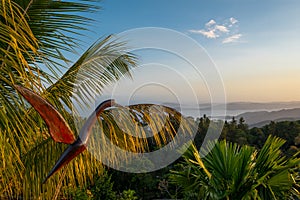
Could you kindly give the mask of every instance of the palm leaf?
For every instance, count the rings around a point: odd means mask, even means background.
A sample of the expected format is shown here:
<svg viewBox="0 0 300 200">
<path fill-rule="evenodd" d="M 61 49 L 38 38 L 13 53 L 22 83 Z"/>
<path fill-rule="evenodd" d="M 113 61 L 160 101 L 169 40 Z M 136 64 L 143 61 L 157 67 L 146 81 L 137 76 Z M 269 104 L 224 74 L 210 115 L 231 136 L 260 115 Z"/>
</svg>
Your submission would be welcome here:
<svg viewBox="0 0 300 200">
<path fill-rule="evenodd" d="M 196 193 L 198 198 L 203 199 L 209 198 L 214 199 L 285 199 L 292 198 L 292 194 L 299 197 L 299 193 L 297 190 L 299 186 L 295 178 L 298 172 L 292 171 L 299 166 L 300 159 L 295 155 L 291 158 L 286 158 L 281 155 L 280 148 L 284 143 L 284 140 L 270 136 L 267 140 L 262 148 L 259 152 L 250 147 L 246 146 L 241 147 L 236 144 L 229 143 L 222 141 L 216 143 L 209 143 L 208 150 L 203 158 L 198 157 L 199 153 L 195 148 L 190 148 L 184 155 L 185 161 L 180 165 L 178 170 L 171 171 L 172 174 L 170 178 L 173 183 L 178 184 L 184 188 L 186 192 Z"/>
<path fill-rule="evenodd" d="M 124 53 L 123 43 L 118 43 L 108 40 L 112 37 L 108 37 L 96 43 L 84 53 L 78 61 L 54 84 L 47 89 L 42 95 L 54 105 L 60 111 L 67 121 L 72 121 L 72 117 L 65 108 L 65 105 L 72 109 L 72 99 L 75 95 L 79 95 L 75 99 L 82 103 L 89 103 L 85 100 L 92 99 L 93 96 L 82 91 L 82 94 L 75 93 L 75 88 L 84 86 L 78 80 L 83 81 L 87 79 L 91 82 L 85 82 L 84 88 L 90 88 L 95 93 L 101 94 L 101 89 L 104 85 L 116 80 L 124 74 L 128 73 L 131 68 L 135 64 L 134 56 Z M 36 142 L 33 152 L 26 153 L 23 157 L 26 166 L 36 165 L 35 167 L 25 173 L 25 177 L 26 192 L 30 188 L 35 188 L 33 192 L 26 193 L 26 195 L 42 195 L 41 198 L 52 198 L 51 194 L 56 193 L 56 188 L 64 171 L 60 172 L 55 178 L 50 180 L 41 190 L 40 186 L 42 181 L 45 177 L 50 166 L 52 166 L 64 149 L 65 145 L 58 146 L 51 141 L 43 139 Z M 84 185 L 96 172 L 100 172 L 102 168 L 102 164 L 86 152 L 78 158 L 67 167 L 64 180 L 67 180 L 69 184 L 76 184 Z M 72 130 L 76 131 L 74 125 Z M 28 113 L 32 114 L 32 109 Z"/>
<path fill-rule="evenodd" d="M 62 55 L 67 51 L 73 52 L 79 41 L 74 36 L 85 30 L 90 20 L 80 15 L 80 12 L 93 12 L 99 8 L 92 2 L 84 1 L 76 2 L 27 0 L 17 1 L 3 0 L 0 5 L 0 97 L 0 114 L 1 118 L 0 125 L 0 138 L 2 159 L 6 161 L 0 164 L 0 189 L 1 197 L 16 197 L 21 194 L 27 197 L 32 197 L 36 198 L 41 192 L 37 183 L 34 188 L 28 189 L 32 184 L 29 180 L 38 180 L 39 179 L 29 172 L 29 176 L 27 176 L 29 160 L 31 154 L 34 161 L 38 163 L 40 155 L 31 153 L 31 150 L 40 151 L 38 147 L 46 145 L 45 151 L 50 153 L 51 149 L 58 154 L 61 149 L 46 144 L 48 140 L 47 130 L 42 119 L 38 115 L 33 112 L 28 112 L 29 106 L 16 92 L 13 87 L 13 84 L 22 84 L 40 93 L 44 90 L 40 89 L 44 83 L 50 84 L 55 80 L 53 76 L 60 77 L 60 71 L 63 64 L 67 59 Z M 67 113 L 59 98 L 55 98 L 55 95 L 50 95 L 55 106 L 67 117 Z M 52 196 L 50 191 L 53 191 L 50 186 L 43 195 L 48 198 Z M 35 170 L 43 170 L 32 167 Z M 66 33 L 71 33 L 68 37 Z M 49 69 L 52 74 L 48 73 Z"/>
<path fill-rule="evenodd" d="M 83 186 L 96 174 L 101 172 L 102 168 L 102 163 L 98 160 L 102 154 L 94 156 L 96 152 L 92 151 L 91 148 L 106 154 L 104 156 L 112 156 L 107 158 L 116 164 L 122 164 L 124 159 L 128 159 L 129 162 L 132 157 L 124 158 L 125 157 L 120 158 L 110 147 L 110 144 L 113 143 L 119 147 L 127 151 L 140 153 L 143 152 L 148 151 L 148 139 L 142 139 L 134 137 L 129 133 L 139 134 L 139 131 L 143 132 L 142 124 L 148 124 L 154 134 L 154 140 L 156 140 L 158 145 L 163 145 L 172 140 L 178 129 L 173 130 L 176 132 L 170 131 L 170 126 L 173 126 L 179 122 L 186 125 L 180 128 L 185 130 L 185 126 L 189 126 L 187 121 L 176 111 L 167 107 L 164 113 L 167 117 L 160 118 L 152 115 L 150 118 L 149 108 L 151 105 L 129 106 L 130 116 L 127 120 L 136 119 L 142 116 L 145 121 L 141 121 L 141 123 L 135 123 L 132 131 L 130 126 L 125 129 L 120 129 L 114 120 L 116 118 L 115 114 L 123 114 L 117 111 L 116 113 L 112 111 L 103 113 L 99 122 L 100 123 L 93 128 L 93 135 L 90 140 L 89 144 L 89 148 L 92 155 L 87 151 L 79 156 L 64 169 L 60 171 L 47 182 L 45 186 L 41 188 L 41 182 L 47 174 L 51 167 L 65 148 L 65 145 L 55 143 L 51 140 L 47 139 L 38 141 L 35 146 L 23 156 L 23 162 L 27 166 L 35 166 L 25 172 L 25 177 L 24 188 L 26 185 L 26 189 L 34 188 L 35 193 L 27 193 L 26 198 L 33 197 L 29 195 L 41 195 L 42 198 L 52 198 L 50 194 L 54 194 L 57 189 L 56 187 L 59 183 L 62 176 L 64 176 L 63 181 L 63 185 L 69 184 L 74 185 L 78 184 Z M 157 131 L 157 127 L 162 123 L 165 123 L 165 126 L 161 126 L 162 130 Z M 104 137 L 110 138 L 109 144 L 105 140 L 101 139 Z M 164 138 L 167 134 L 169 138 Z M 26 184 L 27 182 L 31 184 Z"/>
<path fill-rule="evenodd" d="M 89 13 L 97 11 L 101 8 L 91 1 L 79 1 L 73 2 L 67 1 L 45 0 L 18 0 L 16 1 L 25 11 L 29 19 L 28 23 L 31 29 L 32 33 L 39 42 L 39 56 L 35 57 L 35 62 L 37 62 L 45 65 L 54 75 L 61 76 L 61 68 L 65 66 L 65 62 L 69 60 L 63 56 L 64 52 L 76 52 L 75 48 L 79 46 L 77 36 L 84 33 L 82 31 L 86 31 L 92 20 L 91 18 L 83 16 L 82 13 Z"/>
<path fill-rule="evenodd" d="M 71 110 L 72 108 L 71 96 L 79 105 L 88 105 L 93 101 L 93 97 L 101 94 L 103 88 L 107 85 L 117 80 L 125 75 L 131 76 L 130 71 L 135 65 L 136 59 L 133 55 L 125 51 L 124 47 L 125 43 L 112 40 L 112 35 L 96 42 L 87 50 L 59 80 L 47 89 L 46 97 L 49 99 L 54 101 L 59 99 L 67 105 Z"/>
</svg>

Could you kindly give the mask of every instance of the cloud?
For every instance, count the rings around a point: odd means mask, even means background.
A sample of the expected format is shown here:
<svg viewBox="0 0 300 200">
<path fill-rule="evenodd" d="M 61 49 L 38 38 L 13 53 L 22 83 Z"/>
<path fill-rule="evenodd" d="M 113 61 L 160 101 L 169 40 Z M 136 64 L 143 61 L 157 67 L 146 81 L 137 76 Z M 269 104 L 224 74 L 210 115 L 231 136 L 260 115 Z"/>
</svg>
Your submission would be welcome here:
<svg viewBox="0 0 300 200">
<path fill-rule="evenodd" d="M 211 19 L 210 21 L 205 24 L 208 28 L 209 27 L 215 24 L 216 24 L 215 20 Z"/>
<path fill-rule="evenodd" d="M 190 33 L 199 34 L 209 39 L 214 39 L 218 38 L 222 39 L 222 43 L 224 44 L 233 42 L 237 42 L 242 36 L 242 34 L 238 33 L 238 23 L 239 21 L 233 17 L 227 19 L 222 23 L 218 23 L 213 19 L 209 20 L 206 24 L 205 22 L 205 28 L 196 30 L 198 29 L 189 30 Z"/>
<path fill-rule="evenodd" d="M 217 30 L 225 33 L 230 31 L 228 29 L 226 26 L 222 25 L 216 25 L 215 28 L 215 30 Z"/>
<path fill-rule="evenodd" d="M 206 31 L 204 30 L 190 30 L 191 34 L 192 33 L 200 34 L 208 38 L 213 39 L 219 37 L 219 35 L 217 35 L 215 31 L 211 30 Z"/>
<path fill-rule="evenodd" d="M 224 44 L 228 43 L 237 42 L 242 36 L 242 34 L 236 34 L 234 35 L 233 35 L 224 39 L 222 42 Z"/>
<path fill-rule="evenodd" d="M 238 20 L 232 17 L 228 20 L 230 20 L 231 24 L 233 24 L 233 25 L 239 22 L 238 21 Z"/>
</svg>

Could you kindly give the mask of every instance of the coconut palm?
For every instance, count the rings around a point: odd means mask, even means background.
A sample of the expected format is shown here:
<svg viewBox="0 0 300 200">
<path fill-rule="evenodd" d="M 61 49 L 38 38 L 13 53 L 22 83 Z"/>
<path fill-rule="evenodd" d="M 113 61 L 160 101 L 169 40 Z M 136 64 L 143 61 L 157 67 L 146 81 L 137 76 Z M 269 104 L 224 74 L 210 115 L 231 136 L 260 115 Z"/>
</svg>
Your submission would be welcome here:
<svg viewBox="0 0 300 200">
<path fill-rule="evenodd" d="M 86 30 L 91 20 L 79 13 L 90 13 L 99 10 L 94 1 L 84 0 L 80 1 L 32 0 L 2 0 L 0 6 L 0 117 L 0 153 L 2 161 L 0 165 L 0 198 L 49 199 L 54 199 L 58 198 L 64 186 L 84 186 L 94 175 L 101 174 L 103 170 L 102 164 L 86 150 L 65 167 L 49 179 L 46 184 L 42 184 L 43 180 L 67 147 L 66 145 L 52 140 L 48 121 L 44 121 L 36 110 L 15 90 L 16 85 L 21 85 L 29 89 L 52 105 L 77 137 L 75 122 L 80 124 L 85 122 L 84 118 L 75 119 L 69 114 L 73 104 L 77 104 L 82 108 L 88 106 L 94 99 L 94 95 L 101 94 L 103 87 L 123 76 L 131 76 L 130 69 L 136 66 L 136 57 L 126 51 L 125 44 L 116 40 L 111 36 L 100 39 L 88 48 L 70 67 L 66 67 L 70 62 L 64 55 L 73 53 L 80 43 L 75 37 Z M 118 112 L 104 112 L 95 127 L 96 133 L 108 133 L 108 137 L 116 144 L 125 150 L 139 152 L 149 149 L 146 137 L 140 139 L 127 133 L 138 131 L 145 136 L 145 130 L 143 126 L 148 123 L 154 134 L 150 140 L 160 145 L 170 141 L 180 127 L 184 133 L 190 130 L 188 122 L 184 124 L 179 113 L 169 107 L 163 112 L 164 118 L 157 112 L 149 114 L 149 110 L 154 108 L 152 104 L 132 105 L 123 116 Z M 114 118 L 125 120 L 125 131 L 117 126 Z M 136 120 L 132 127 L 128 125 L 132 119 Z M 101 148 L 106 148 L 105 143 Z M 98 145 L 97 141 L 92 143 Z M 111 160 L 116 159 L 112 156 Z"/>
<path fill-rule="evenodd" d="M 258 151 L 251 147 L 247 146 L 242 146 L 224 141 L 217 142 L 215 146 L 211 142 L 208 149 L 211 149 L 204 158 L 201 158 L 197 149 L 193 145 L 184 155 L 184 160 L 177 170 L 172 171 L 172 175 L 170 177 L 172 182 L 181 186 L 184 191 L 185 197 L 193 199 L 197 198 L 200 199 L 287 199 L 292 198 L 293 194 L 299 197 L 299 191 L 297 191 L 299 182 L 294 181 L 298 175 L 292 171 L 299 166 L 300 159 L 295 156 L 291 158 L 286 158 L 281 154 L 280 147 L 284 144 L 285 140 L 270 136 L 265 143 L 261 150 Z"/>
<path fill-rule="evenodd" d="M 66 146 L 55 142 L 50 139 L 46 124 L 32 108 L 18 94 L 14 88 L 14 84 L 22 85 L 35 91 L 48 100 L 72 126 L 72 119 L 68 112 L 72 107 L 72 99 L 84 104 L 92 98 L 91 93 L 100 94 L 103 86 L 110 82 L 115 81 L 128 72 L 130 68 L 135 66 L 135 57 L 125 51 L 124 43 L 118 42 L 111 36 L 100 39 L 84 52 L 80 58 L 69 67 L 65 67 L 71 62 L 63 55 L 73 53 L 80 43 L 76 38 L 78 34 L 82 34 L 87 29 L 91 20 L 80 13 L 91 13 L 100 9 L 93 1 L 75 1 L 35 0 L 2 0 L 0 6 L 0 114 L 1 118 L 0 125 L 0 152 L 1 157 L 0 170 L 0 198 L 8 197 L 41 198 L 57 198 L 62 185 L 71 184 L 84 184 L 92 175 L 101 171 L 102 165 L 87 153 L 80 157 L 67 168 L 46 184 L 42 185 L 42 179 Z M 90 88 L 89 92 L 83 90 L 73 91 L 79 80 L 90 79 L 84 83 Z"/>
</svg>

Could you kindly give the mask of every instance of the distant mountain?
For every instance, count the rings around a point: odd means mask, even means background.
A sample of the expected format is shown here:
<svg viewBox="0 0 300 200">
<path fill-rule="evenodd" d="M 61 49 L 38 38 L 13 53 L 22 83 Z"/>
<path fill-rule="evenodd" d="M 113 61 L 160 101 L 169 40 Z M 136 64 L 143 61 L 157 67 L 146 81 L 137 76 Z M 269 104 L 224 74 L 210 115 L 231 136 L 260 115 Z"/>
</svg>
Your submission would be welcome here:
<svg viewBox="0 0 300 200">
<path fill-rule="evenodd" d="M 238 119 L 242 117 L 244 118 L 247 124 L 251 127 L 260 127 L 267 124 L 271 121 L 289 121 L 300 120 L 300 108 L 295 108 L 293 109 L 284 109 L 276 111 L 263 111 L 251 112 L 247 112 L 237 115 L 236 118 Z"/>
<path fill-rule="evenodd" d="M 264 103 L 258 102 L 230 102 L 226 104 L 227 116 L 225 116 L 225 119 L 230 120 L 234 115 L 238 119 L 242 116 L 250 127 L 260 127 L 273 121 L 282 121 L 287 120 L 289 121 L 300 120 L 300 101 L 292 101 L 290 102 L 268 102 Z M 203 103 L 198 106 L 199 107 L 186 104 L 171 103 L 170 102 L 162 104 L 176 109 L 179 111 L 183 111 L 188 116 L 198 117 L 199 112 L 192 112 L 200 109 L 201 113 L 205 113 L 208 116 L 217 119 L 224 119 L 223 112 L 218 112 L 218 110 L 224 110 L 224 104 L 214 104 L 213 106 L 215 111 L 214 116 L 211 116 L 211 112 L 212 108 L 211 104 L 207 103 Z"/>
<path fill-rule="evenodd" d="M 300 119 L 298 118 L 279 118 L 281 119 L 272 120 L 268 120 L 260 122 L 255 124 L 249 125 L 249 128 L 257 127 L 259 128 L 264 126 L 265 125 L 270 124 L 271 121 L 277 122 L 288 121 L 297 121 Z"/>
<path fill-rule="evenodd" d="M 293 101 L 289 102 L 268 102 L 264 103 L 258 102 L 230 102 L 226 104 L 226 109 L 229 110 L 274 110 L 283 109 L 300 108 L 300 101 Z M 211 106 L 208 104 L 199 104 L 200 108 L 207 110 L 211 109 Z M 225 105 L 221 104 L 216 104 L 214 107 L 216 109 L 221 108 Z M 206 108 L 205 105 L 208 105 Z"/>
<path fill-rule="evenodd" d="M 263 102 L 265 103 L 259 102 L 228 102 L 226 105 L 226 109 L 229 110 L 274 110 L 285 109 L 300 108 L 300 101 L 293 101 L 289 102 Z M 180 108 L 180 107 L 186 109 L 196 109 L 200 108 L 202 110 L 211 110 L 212 106 L 210 103 L 200 103 L 198 107 L 194 105 L 194 106 L 187 104 L 183 104 L 168 102 L 163 102 L 162 105 L 167 105 L 165 106 Z M 214 103 L 214 109 L 222 109 L 224 108 L 224 104 L 218 103 Z"/>
</svg>

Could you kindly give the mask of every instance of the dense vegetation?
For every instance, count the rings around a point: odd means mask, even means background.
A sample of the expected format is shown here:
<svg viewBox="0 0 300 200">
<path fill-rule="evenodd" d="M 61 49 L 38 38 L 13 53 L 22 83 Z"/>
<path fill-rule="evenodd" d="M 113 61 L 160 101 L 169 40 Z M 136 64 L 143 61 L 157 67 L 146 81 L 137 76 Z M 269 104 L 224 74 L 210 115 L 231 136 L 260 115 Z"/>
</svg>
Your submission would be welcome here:
<svg viewBox="0 0 300 200">
<path fill-rule="evenodd" d="M 96 159 L 87 152 L 79 156 L 44 185 L 40 184 L 51 167 L 66 147 L 64 144 L 55 143 L 49 136 L 47 127 L 42 119 L 15 90 L 14 84 L 19 84 L 31 89 L 52 103 L 55 107 L 69 123 L 76 136 L 76 130 L 73 120 L 68 111 L 72 109 L 72 100 L 76 100 L 78 104 L 86 105 L 93 97 L 91 93 L 99 95 L 105 85 L 117 80 L 135 66 L 136 58 L 126 51 L 124 43 L 116 41 L 110 36 L 98 40 L 79 57 L 77 61 L 72 62 L 65 56 L 72 54 L 79 45 L 77 35 L 88 28 L 91 21 L 87 16 L 100 9 L 93 0 L 71 1 L 47 0 L 2 0 L 0 4 L 0 115 L 0 153 L 1 157 L 0 168 L 0 198 L 17 199 L 61 199 L 65 198 L 82 199 L 127 199 L 180 198 L 186 195 L 181 184 L 175 181 L 171 184 L 170 173 L 180 169 L 180 163 L 185 161 L 183 157 L 168 167 L 152 173 L 138 174 L 131 174 L 107 169 Z M 255 128 L 249 129 L 241 118 L 238 122 L 234 119 L 225 124 L 220 140 L 224 139 L 243 145 L 249 145 L 261 150 L 270 134 L 287 140 L 281 147 L 284 156 L 291 157 L 294 153 L 299 152 L 300 138 L 299 132 L 300 122 L 288 122 L 272 123 L 261 128 Z M 194 143 L 197 147 L 201 146 L 209 124 L 219 128 L 221 122 L 212 122 L 205 116 L 196 120 L 188 119 L 197 131 Z M 83 89 L 74 93 L 78 79 L 85 82 L 89 92 Z M 175 118 L 170 118 L 168 129 L 175 129 L 179 126 Z M 152 151 L 160 147 L 156 142 L 149 140 L 148 150 Z M 141 146 L 139 142 L 131 144 L 128 148 L 137 149 Z M 116 142 L 124 142 L 124 138 L 116 137 Z M 106 120 L 108 124 L 113 124 L 113 120 Z M 195 191 L 191 190 L 188 195 L 194 195 Z M 170 132 L 165 130 L 167 136 L 171 136 Z M 293 171 L 292 164 L 289 170 Z M 223 141 L 222 148 L 226 146 Z M 165 137 L 166 141 L 171 138 Z M 298 184 L 299 179 L 295 178 Z"/>
<path fill-rule="evenodd" d="M 182 198 L 195 199 L 239 199 L 243 200 L 250 199 L 287 199 L 295 197 L 300 194 L 297 192 L 298 186 L 294 179 L 299 176 L 297 168 L 300 162 L 300 159 L 295 156 L 287 159 L 281 155 L 280 147 L 284 144 L 284 140 L 271 136 L 270 135 L 262 148 L 258 151 L 248 145 L 240 146 L 235 143 L 231 143 L 224 140 L 215 144 L 209 143 L 209 151 L 206 150 L 207 154 L 205 157 L 201 158 L 198 151 L 194 146 L 184 154 L 184 161 L 177 165 L 177 169 L 171 171 L 170 179 L 174 183 L 179 185 L 183 191 Z"/>
<path fill-rule="evenodd" d="M 249 145 L 261 149 L 264 143 L 270 134 L 286 140 L 286 142 L 281 149 L 285 155 L 289 156 L 299 151 L 300 143 L 300 121 L 292 121 L 272 122 L 260 128 L 256 127 L 252 128 L 248 128 L 248 126 L 243 118 L 238 119 L 238 120 L 233 117 L 231 121 L 225 121 L 225 123 L 219 140 L 225 139 L 230 142 L 236 143 L 242 145 Z M 205 116 L 199 118 L 195 121 L 199 124 L 195 142 L 198 147 L 202 142 L 203 137 L 201 133 L 206 133 L 210 120 Z M 215 121 L 211 123 L 216 123 Z"/>
<path fill-rule="evenodd" d="M 249 129 L 247 125 L 243 119 L 235 120 L 234 118 L 230 121 L 225 123 L 217 148 L 214 151 L 227 151 L 232 153 L 232 158 L 225 157 L 224 160 L 239 160 L 241 163 L 235 163 L 235 167 L 246 169 L 248 166 L 243 166 L 243 162 L 250 166 L 255 160 L 251 160 L 251 155 L 256 155 L 256 159 L 269 159 L 270 165 L 268 169 L 273 172 L 284 167 L 281 166 L 286 165 L 285 160 L 290 159 L 289 166 L 284 170 L 290 171 L 295 180 L 294 189 L 299 191 L 300 182 L 299 169 L 299 155 L 300 141 L 300 121 L 293 121 L 273 122 L 260 128 L 257 127 Z M 196 199 L 200 190 L 199 183 L 188 177 L 184 169 L 190 166 L 190 173 L 196 173 L 194 178 L 199 180 L 203 177 L 203 181 L 207 180 L 199 168 L 199 164 L 195 164 L 197 161 L 194 154 L 193 148 L 190 148 L 183 156 L 171 165 L 163 169 L 149 173 L 133 174 L 112 170 L 114 169 L 106 169 L 106 176 L 110 177 L 109 181 L 113 185 L 110 189 L 115 195 L 112 199 L 126 191 L 134 191 L 136 197 L 143 199 L 166 198 L 179 198 Z M 211 121 L 205 116 L 194 121 L 199 125 L 195 140 L 195 148 L 200 146 L 208 127 L 209 123 L 220 123 Z M 281 183 L 284 185 L 275 186 L 283 189 L 282 195 L 278 193 L 277 198 L 282 199 L 290 197 L 296 199 L 299 193 L 291 191 L 289 187 L 284 187 L 286 183 L 289 179 L 287 174 L 277 181 L 273 181 L 277 184 Z M 256 194 L 248 191 L 241 192 L 232 190 L 228 198 L 233 199 L 238 199 L 242 198 L 232 194 L 239 195 L 246 194 L 250 197 L 254 198 Z M 186 175 L 185 179 L 182 177 L 182 182 L 187 184 L 180 184 L 180 181 L 174 181 L 174 171 L 181 172 Z M 218 183 L 208 184 L 213 188 L 204 187 L 206 191 L 212 191 L 212 188 L 218 190 Z M 234 178 L 234 172 L 228 172 L 228 181 L 226 184 L 232 183 L 231 178 Z M 256 170 L 262 175 L 267 173 L 257 166 L 257 169 L 251 171 L 254 175 Z M 243 189 L 252 187 L 240 183 L 240 187 Z M 90 193 L 91 189 L 81 190 L 83 194 Z M 92 188 L 96 186 L 92 184 L 87 186 L 87 188 Z M 207 199 L 220 199 L 216 196 L 214 198 L 211 197 Z M 263 152 L 270 156 L 262 156 Z M 225 192 L 224 188 L 219 188 L 219 190 Z M 258 189 L 259 192 L 262 196 L 262 190 Z M 268 199 L 268 195 L 261 198 Z M 254 184 L 255 180 L 249 181 Z M 254 176 L 248 174 L 249 178 Z M 230 161 L 223 164 L 230 164 Z M 218 157 L 223 154 L 218 153 Z M 276 175 L 281 175 L 278 171 Z M 227 185 L 228 188 L 233 187 Z M 218 194 L 221 196 L 226 194 Z M 287 197 L 283 195 L 291 195 Z M 190 161 L 191 159 L 195 162 Z"/>
</svg>

